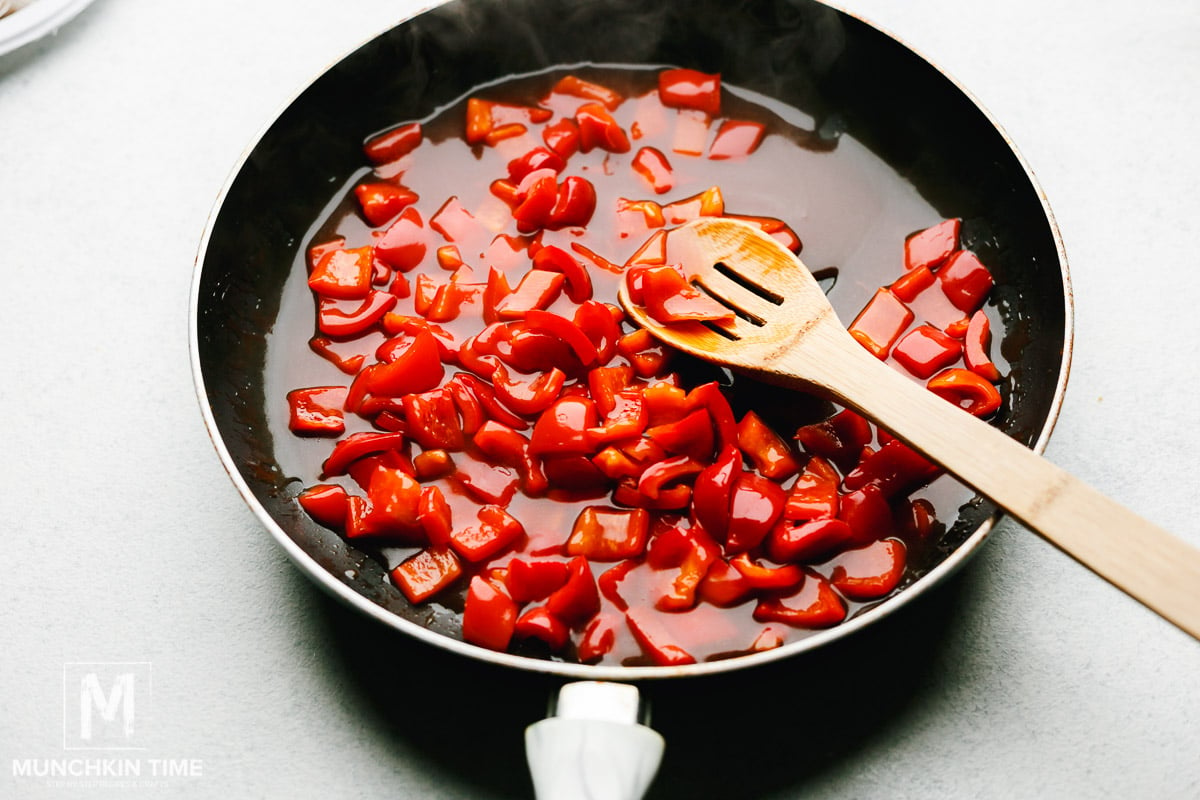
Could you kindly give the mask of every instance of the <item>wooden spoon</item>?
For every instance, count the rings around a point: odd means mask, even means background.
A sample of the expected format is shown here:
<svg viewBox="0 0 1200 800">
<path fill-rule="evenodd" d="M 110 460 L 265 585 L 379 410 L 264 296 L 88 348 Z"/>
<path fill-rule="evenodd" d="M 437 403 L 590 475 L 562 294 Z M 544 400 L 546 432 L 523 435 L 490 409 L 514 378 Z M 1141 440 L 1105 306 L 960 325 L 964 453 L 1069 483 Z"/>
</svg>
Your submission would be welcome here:
<svg viewBox="0 0 1200 800">
<path fill-rule="evenodd" d="M 667 234 L 668 261 L 684 264 L 693 281 L 715 299 L 739 313 L 734 323 L 720 325 L 725 335 L 701 324 L 663 325 L 630 302 L 624 281 L 619 291 L 620 301 L 632 318 L 663 342 L 693 355 L 738 369 L 768 382 L 809 389 L 847 405 L 877 423 L 970 486 L 1075 559 L 1196 638 L 1200 639 L 1200 551 L 1124 508 L 988 424 L 916 384 L 871 355 L 849 335 L 804 263 L 773 239 L 745 222 L 703 217 Z"/>
</svg>

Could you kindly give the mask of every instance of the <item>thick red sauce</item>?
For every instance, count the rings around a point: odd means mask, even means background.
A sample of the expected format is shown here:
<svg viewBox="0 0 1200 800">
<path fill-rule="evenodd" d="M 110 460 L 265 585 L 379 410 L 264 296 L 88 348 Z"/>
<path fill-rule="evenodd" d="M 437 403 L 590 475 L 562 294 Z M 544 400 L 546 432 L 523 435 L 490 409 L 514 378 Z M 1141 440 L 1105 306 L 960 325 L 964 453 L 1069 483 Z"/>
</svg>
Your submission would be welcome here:
<svg viewBox="0 0 1200 800">
<path fill-rule="evenodd" d="M 563 174 L 587 178 L 596 190 L 596 209 L 585 229 L 574 227 L 539 234 L 542 245 L 557 245 L 582 260 L 570 245 L 580 243 L 620 266 L 645 242 L 645 232 L 622 233 L 614 211 L 619 198 L 652 200 L 665 205 L 719 185 L 727 213 L 777 218 L 791 227 L 803 242 L 802 258 L 822 281 L 843 321 L 849 324 L 879 289 L 904 274 L 905 237 L 940 221 L 940 217 L 904 180 L 849 137 L 823 142 L 810 131 L 811 120 L 804 113 L 732 87 L 723 87 L 720 114 L 710 122 L 709 139 L 723 119 L 752 120 L 766 125 L 765 137 L 749 157 L 723 160 L 673 153 L 676 110 L 659 106 L 655 72 L 643 69 L 573 69 L 571 73 L 619 91 L 626 99 L 611 114 L 624 131 L 636 130 L 629 153 L 615 154 L 600 148 L 572 155 Z M 510 207 L 488 188 L 492 180 L 506 176 L 508 162 L 544 142 L 536 131 L 489 145 L 469 145 L 463 138 L 466 98 L 422 123 L 423 140 L 417 149 L 397 162 L 365 168 L 335 191 L 297 256 L 268 352 L 268 399 L 280 407 L 271 420 L 281 468 L 306 486 L 334 482 L 361 496 L 363 492 L 348 475 L 321 481 L 322 464 L 331 450 L 331 439 L 294 436 L 287 431 L 287 392 L 300 387 L 348 385 L 353 378 L 311 350 L 315 299 L 306 282 L 309 247 L 341 238 L 346 248 L 369 246 L 377 229 L 364 219 L 352 189 L 367 181 L 395 181 L 420 196 L 415 205 L 426 223 L 451 195 L 495 234 L 518 235 Z M 719 658 L 808 636 L 812 629 L 754 619 L 755 599 L 724 609 L 703 601 L 684 613 L 652 610 L 664 577 L 644 565 L 632 570 L 620 585 L 622 597 L 632 607 L 642 605 L 672 641 L 698 660 Z M 481 564 L 462 562 L 467 574 L 427 604 L 460 612 L 470 575 L 503 569 L 512 557 L 569 560 L 561 548 L 583 508 L 613 504 L 607 491 L 571 498 L 561 493 L 532 497 L 518 491 L 506 508 L 526 528 L 516 545 Z M 671 365 L 687 388 L 713 379 L 722 383 L 738 420 L 751 408 L 788 442 L 796 428 L 827 418 L 836 409 L 819 400 L 764 386 L 677 355 Z M 475 97 L 552 109 L 553 121 L 570 114 L 584 99 L 549 94 L 565 70 L 513 79 L 477 90 Z M 654 146 L 670 160 L 672 187 L 660 195 L 630 164 L 642 146 Z M 909 304 L 916 314 L 912 327 L 925 321 L 944 329 L 964 316 L 933 289 Z M 909 496 L 931 500 L 942 520 L 952 521 L 956 507 L 971 495 L 951 481 L 939 478 Z M 656 663 L 625 626 L 616 625 L 616 640 L 601 662 L 630 665 Z M 457 523 L 474 519 L 480 504 L 445 477 L 425 482 L 440 488 Z M 363 354 L 371 364 L 375 349 L 389 337 L 378 330 L 330 346 L 342 357 Z M 899 534 L 907 554 L 907 578 L 917 573 L 941 523 L 923 537 Z M 475 281 L 487 281 L 487 241 L 473 239 L 461 248 L 462 259 L 476 270 Z M 594 299 L 615 303 L 618 274 L 590 267 Z M 540 642 L 513 640 L 516 651 L 574 660 L 580 625 L 560 652 L 550 652 Z M 419 549 L 369 544 L 361 546 L 391 570 Z M 464 312 L 458 319 L 439 323 L 460 342 L 481 329 L 479 314 Z M 435 241 L 419 266 L 406 274 L 411 283 L 423 272 L 443 284 L 449 276 L 434 260 Z M 377 429 L 370 420 L 346 413 L 346 434 Z M 569 318 L 575 305 L 564 295 L 546 309 Z M 870 603 L 842 597 L 849 618 Z M 395 313 L 414 315 L 412 296 L 398 300 Z M 613 563 L 593 563 L 593 575 L 604 573 Z M 509 276 L 514 286 L 528 263 Z M 621 615 L 604 599 L 602 612 Z M 910 500 L 892 501 L 899 512 Z M 818 574 L 829 565 L 807 565 Z"/>
</svg>

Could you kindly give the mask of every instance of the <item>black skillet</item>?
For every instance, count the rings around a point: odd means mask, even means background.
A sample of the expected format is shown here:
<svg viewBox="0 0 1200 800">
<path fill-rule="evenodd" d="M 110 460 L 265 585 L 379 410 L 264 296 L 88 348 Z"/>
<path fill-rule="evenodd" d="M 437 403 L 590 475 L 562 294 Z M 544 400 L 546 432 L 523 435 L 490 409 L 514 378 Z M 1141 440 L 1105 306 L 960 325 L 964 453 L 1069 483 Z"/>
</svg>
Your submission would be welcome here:
<svg viewBox="0 0 1200 800">
<path fill-rule="evenodd" d="M 341 60 L 292 101 L 246 155 L 220 198 L 200 250 L 193 289 L 192 360 L 204 416 L 223 463 L 250 507 L 302 571 L 327 591 L 363 613 L 433 645 L 487 662 L 566 677 L 630 680 L 723 672 L 798 654 L 849 636 L 900 608 L 951 574 L 985 540 L 994 520 L 992 506 L 976 499 L 966 503 L 900 593 L 833 629 L 766 653 L 679 667 L 596 667 L 484 650 L 461 642 L 453 618 L 414 608 L 391 584 L 382 565 L 305 516 L 294 498 L 301 487 L 282 452 L 281 398 L 267 392 L 274 331 L 286 280 L 302 267 L 298 256 L 334 190 L 362 168 L 363 138 L 405 120 L 424 119 L 482 84 L 559 65 L 597 63 L 686 66 L 721 74 L 724 84 L 780 101 L 810 117 L 813 148 L 829 150 L 836 177 L 839 153 L 861 148 L 890 187 L 911 192 L 937 216 L 963 217 L 963 241 L 991 267 L 998 282 L 991 301 L 1005 333 L 998 346 L 1009 367 L 999 425 L 1034 450 L 1044 448 L 1063 397 L 1071 343 L 1071 298 L 1063 247 L 1048 208 L 1029 170 L 993 121 L 957 85 L 903 45 L 852 16 L 808 0 L 633 2 L 629 0 L 454 0 L 397 25 Z M 888 230 L 899 223 L 888 211 L 858 204 L 848 210 L 860 230 Z M 820 241 L 821 231 L 798 227 L 806 242 Z"/>
</svg>

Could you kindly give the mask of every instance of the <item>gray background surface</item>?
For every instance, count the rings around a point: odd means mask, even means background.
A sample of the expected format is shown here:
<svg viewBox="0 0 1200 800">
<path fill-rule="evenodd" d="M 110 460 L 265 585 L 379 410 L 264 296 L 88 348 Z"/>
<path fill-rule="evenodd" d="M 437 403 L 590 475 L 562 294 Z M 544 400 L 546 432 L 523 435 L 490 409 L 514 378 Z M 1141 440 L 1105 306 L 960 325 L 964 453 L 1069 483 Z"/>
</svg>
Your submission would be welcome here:
<svg viewBox="0 0 1200 800">
<path fill-rule="evenodd" d="M 0 427 L 0 797 L 529 797 L 519 731 L 538 716 L 551 681 L 466 663 L 363 622 L 320 594 L 291 566 L 245 507 L 222 470 L 200 421 L 188 363 L 186 316 L 193 259 L 210 206 L 240 153 L 287 98 L 341 54 L 420 6 L 383 0 L 219 0 L 205 3 L 99 0 L 55 35 L 0 58 Z M 1200 646 L 1007 520 L 958 577 L 874 632 L 822 654 L 748 674 L 652 687 L 655 711 L 670 748 L 653 797 L 976 798 L 1200 797 Z M 844 6 L 896 34 L 956 77 L 1002 122 L 1037 174 L 1057 216 L 1072 264 L 1077 316 L 1074 370 L 1048 457 L 1197 545 L 1199 340 L 1200 9 L 1193 0 L 1144 2 L 846 0 Z M 151 662 L 155 689 L 145 758 L 199 759 L 201 774 L 147 786 L 61 785 L 13 774 L 13 760 L 63 758 L 64 662 Z"/>
</svg>

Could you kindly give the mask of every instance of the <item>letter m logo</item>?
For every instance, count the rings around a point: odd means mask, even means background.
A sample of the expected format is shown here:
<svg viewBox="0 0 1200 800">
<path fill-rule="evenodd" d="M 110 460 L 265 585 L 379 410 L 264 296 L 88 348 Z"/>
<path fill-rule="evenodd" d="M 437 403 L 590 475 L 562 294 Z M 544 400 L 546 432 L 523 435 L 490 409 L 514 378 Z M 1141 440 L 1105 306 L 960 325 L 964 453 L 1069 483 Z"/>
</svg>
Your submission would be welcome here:
<svg viewBox="0 0 1200 800">
<path fill-rule="evenodd" d="M 146 662 L 122 663 L 70 663 L 64 665 L 63 684 L 64 715 L 63 719 L 64 749 L 123 750 L 144 749 L 143 735 L 151 695 L 150 664 Z"/>
</svg>

